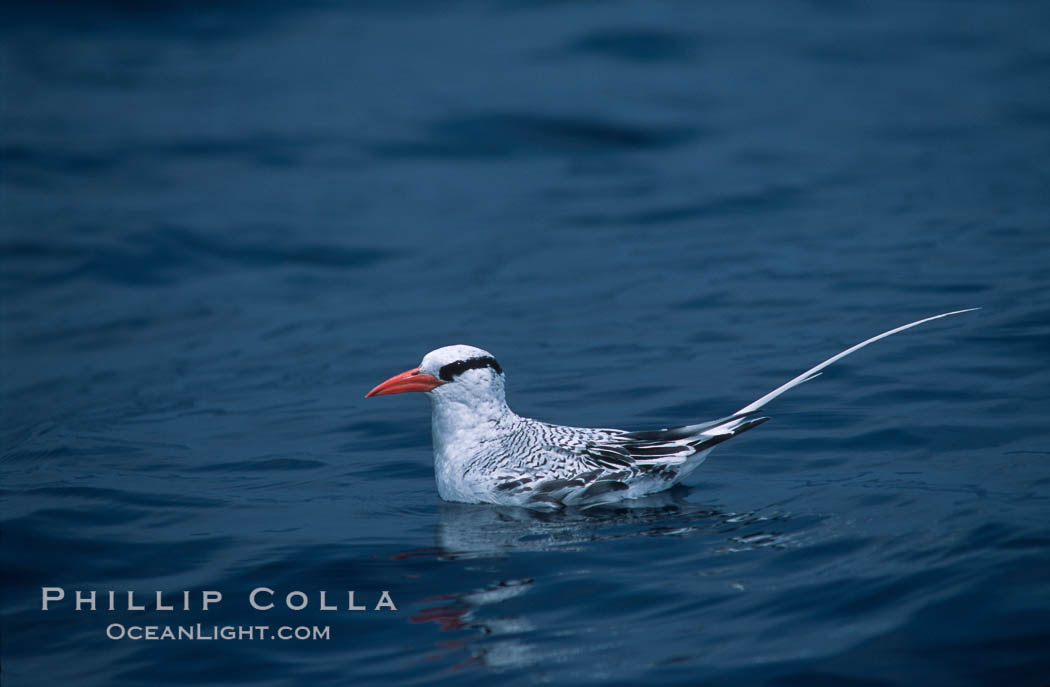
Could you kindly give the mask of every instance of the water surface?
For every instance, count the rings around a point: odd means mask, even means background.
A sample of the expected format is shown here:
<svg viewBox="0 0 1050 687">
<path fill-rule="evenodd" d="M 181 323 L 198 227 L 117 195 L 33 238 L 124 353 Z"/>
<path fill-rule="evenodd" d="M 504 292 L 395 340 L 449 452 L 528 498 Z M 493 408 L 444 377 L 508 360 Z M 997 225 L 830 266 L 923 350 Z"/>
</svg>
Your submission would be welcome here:
<svg viewBox="0 0 1050 687">
<path fill-rule="evenodd" d="M 678 684 L 1041 685 L 1050 673 L 1050 443 L 1050 176 L 1050 16 L 1043 2 L 768 3 L 714 7 L 683 2 L 511 3 L 158 3 L 11 7 L 0 31 L 2 198 L 3 667 L 5 685 L 272 684 Z M 688 485 L 643 503 L 559 514 L 441 503 L 433 482 L 427 405 L 421 397 L 361 398 L 368 389 L 442 345 L 465 342 L 493 351 L 507 373 L 510 403 L 518 412 L 558 423 L 643 429 L 713 419 L 742 406 L 831 354 L 880 331 L 939 312 L 980 305 L 981 311 L 932 323 L 872 346 L 774 403 L 770 423 L 718 448 Z M 40 611 L 40 586 L 106 590 L 222 590 L 224 603 L 208 612 Z M 106 639 L 107 623 L 144 623 L 330 625 L 330 641 L 132 642 Z M 389 589 L 398 611 L 320 612 L 316 594 L 351 589 L 366 601 Z M 308 610 L 252 611 L 246 596 L 256 586 L 310 594 Z"/>
</svg>

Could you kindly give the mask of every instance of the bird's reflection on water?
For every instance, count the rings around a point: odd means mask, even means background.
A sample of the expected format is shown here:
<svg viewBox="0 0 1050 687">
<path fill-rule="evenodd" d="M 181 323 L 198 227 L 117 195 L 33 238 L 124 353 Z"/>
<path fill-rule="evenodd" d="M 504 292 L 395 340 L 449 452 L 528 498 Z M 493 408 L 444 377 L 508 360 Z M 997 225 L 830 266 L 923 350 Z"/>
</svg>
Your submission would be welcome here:
<svg viewBox="0 0 1050 687">
<path fill-rule="evenodd" d="M 785 545 L 785 535 L 754 528 L 786 519 L 782 513 L 733 513 L 688 501 L 689 488 L 679 485 L 672 489 L 642 498 L 580 509 L 568 508 L 553 512 L 537 511 L 524 508 L 443 503 L 439 506 L 440 521 L 437 531 L 437 544 L 430 553 L 445 559 L 487 558 L 507 555 L 512 552 L 561 551 L 578 550 L 591 543 L 625 538 L 725 534 L 725 547 L 734 549 Z"/>
<path fill-rule="evenodd" d="M 523 508 L 449 503 L 440 504 L 435 546 L 422 547 L 403 552 L 394 558 L 468 563 L 486 560 L 506 559 L 518 553 L 543 552 L 578 552 L 601 542 L 642 537 L 714 537 L 716 550 L 727 552 L 787 545 L 791 535 L 777 530 L 775 523 L 787 521 L 785 515 L 776 513 L 730 513 L 711 506 L 688 502 L 689 488 L 679 487 L 644 498 L 584 509 L 566 509 L 555 512 L 542 512 Z M 447 658 L 465 650 L 469 657 L 454 664 L 453 669 L 479 666 L 493 669 L 530 665 L 549 658 L 537 644 L 528 640 L 543 629 L 535 617 L 493 612 L 499 605 L 526 595 L 536 587 L 537 579 L 495 577 L 484 586 L 427 597 L 410 619 L 413 624 L 432 623 L 441 633 L 458 633 L 454 640 L 444 636 L 435 642 L 433 659 Z"/>
<path fill-rule="evenodd" d="M 463 650 L 469 652 L 468 658 L 455 664 L 452 668 L 457 669 L 473 664 L 494 668 L 529 665 L 539 660 L 540 656 L 532 644 L 521 637 L 535 628 L 529 619 L 519 616 L 479 618 L 476 612 L 483 607 L 500 603 L 525 594 L 533 587 L 534 579 L 516 580 L 504 580 L 489 586 L 466 593 L 451 594 L 429 598 L 427 602 L 438 602 L 414 614 L 409 621 L 413 623 L 434 623 L 441 632 L 461 631 L 468 633 L 456 639 L 437 641 L 435 647 L 435 658 Z"/>
<path fill-rule="evenodd" d="M 688 489 L 678 488 L 639 499 L 582 509 L 568 508 L 552 512 L 540 511 L 517 507 L 484 506 L 450 503 L 440 503 L 440 521 L 437 532 L 437 547 L 442 557 L 460 559 L 499 556 L 515 551 L 571 550 L 591 542 L 627 537 L 656 536 L 687 533 L 691 527 L 710 522 L 723 514 L 710 507 L 690 503 L 685 500 Z M 684 528 L 676 523 L 687 519 L 691 524 Z"/>
</svg>

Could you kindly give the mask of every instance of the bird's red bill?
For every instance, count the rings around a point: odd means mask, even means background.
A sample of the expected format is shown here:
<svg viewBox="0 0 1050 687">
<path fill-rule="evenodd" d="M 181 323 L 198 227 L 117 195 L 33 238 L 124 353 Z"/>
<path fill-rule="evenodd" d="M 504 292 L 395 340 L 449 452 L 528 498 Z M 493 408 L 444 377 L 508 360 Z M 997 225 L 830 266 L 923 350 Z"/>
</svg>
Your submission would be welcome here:
<svg viewBox="0 0 1050 687">
<path fill-rule="evenodd" d="M 424 392 L 429 391 L 445 383 L 429 374 L 419 372 L 419 368 L 417 367 L 394 376 L 373 388 L 365 397 L 410 392 Z"/>
</svg>

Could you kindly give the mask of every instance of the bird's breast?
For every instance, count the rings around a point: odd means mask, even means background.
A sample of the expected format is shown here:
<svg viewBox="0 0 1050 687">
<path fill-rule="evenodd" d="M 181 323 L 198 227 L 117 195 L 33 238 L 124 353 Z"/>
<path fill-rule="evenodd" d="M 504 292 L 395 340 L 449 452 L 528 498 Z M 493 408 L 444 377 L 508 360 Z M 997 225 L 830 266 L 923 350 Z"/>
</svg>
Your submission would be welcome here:
<svg viewBox="0 0 1050 687">
<path fill-rule="evenodd" d="M 435 418 L 433 425 L 433 438 L 436 480 L 440 496 L 449 501 L 477 502 L 490 501 L 493 475 L 500 470 L 506 460 L 501 433 L 497 427 L 490 424 L 464 426 L 461 424 L 442 422 Z"/>
</svg>

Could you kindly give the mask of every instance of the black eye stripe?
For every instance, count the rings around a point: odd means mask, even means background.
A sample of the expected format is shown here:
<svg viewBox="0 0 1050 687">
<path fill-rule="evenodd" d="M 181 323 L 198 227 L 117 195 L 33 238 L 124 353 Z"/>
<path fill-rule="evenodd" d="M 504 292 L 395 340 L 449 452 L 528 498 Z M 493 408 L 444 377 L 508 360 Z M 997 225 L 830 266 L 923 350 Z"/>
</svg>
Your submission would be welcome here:
<svg viewBox="0 0 1050 687">
<path fill-rule="evenodd" d="M 439 378 L 447 382 L 451 382 L 457 376 L 470 369 L 479 369 L 488 367 L 493 369 L 498 373 L 502 374 L 502 370 L 498 362 L 492 356 L 485 356 L 452 362 L 441 367 L 438 374 Z"/>
</svg>

